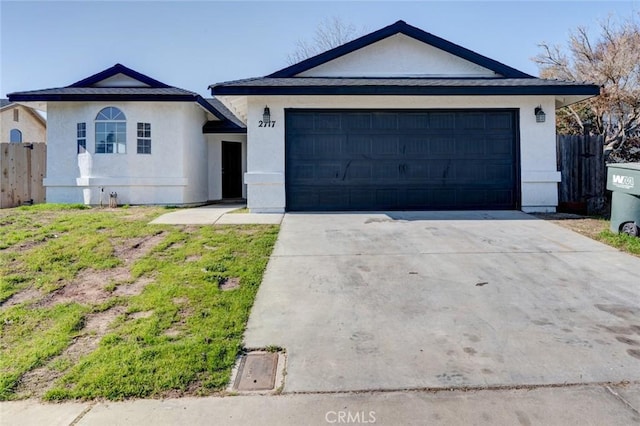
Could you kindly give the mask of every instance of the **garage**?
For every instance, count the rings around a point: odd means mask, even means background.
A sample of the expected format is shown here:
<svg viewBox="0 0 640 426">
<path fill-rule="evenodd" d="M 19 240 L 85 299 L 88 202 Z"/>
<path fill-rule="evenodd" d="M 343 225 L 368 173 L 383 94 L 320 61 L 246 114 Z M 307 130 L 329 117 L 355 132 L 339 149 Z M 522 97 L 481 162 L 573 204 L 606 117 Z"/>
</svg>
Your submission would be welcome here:
<svg viewBox="0 0 640 426">
<path fill-rule="evenodd" d="M 286 206 L 289 211 L 403 210 L 474 209 L 515 209 L 519 207 L 518 144 L 518 115 L 516 109 L 401 110 L 370 110 L 286 109 L 285 114 L 285 158 Z"/>
<path fill-rule="evenodd" d="M 554 212 L 558 203 L 558 186 L 561 176 L 557 169 L 555 110 L 582 101 L 600 93 L 598 85 L 538 78 L 398 20 L 393 24 L 264 76 L 219 83 L 211 86 L 211 93 L 247 126 L 247 167 L 242 180 L 246 184 L 247 208 L 254 213 L 281 213 L 287 211 L 425 210 L 519 209 L 526 212 Z"/>
</svg>

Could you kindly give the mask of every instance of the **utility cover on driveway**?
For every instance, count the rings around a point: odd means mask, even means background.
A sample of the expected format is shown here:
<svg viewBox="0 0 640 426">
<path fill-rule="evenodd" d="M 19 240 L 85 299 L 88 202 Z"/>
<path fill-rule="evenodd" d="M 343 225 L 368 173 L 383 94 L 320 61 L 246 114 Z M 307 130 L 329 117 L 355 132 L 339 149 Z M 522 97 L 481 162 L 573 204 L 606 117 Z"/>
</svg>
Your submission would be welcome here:
<svg viewBox="0 0 640 426">
<path fill-rule="evenodd" d="M 250 353 L 243 356 L 240 363 L 234 386 L 234 390 L 245 391 L 257 391 L 274 389 L 278 360 L 278 353 L 261 352 L 259 353 Z"/>
</svg>

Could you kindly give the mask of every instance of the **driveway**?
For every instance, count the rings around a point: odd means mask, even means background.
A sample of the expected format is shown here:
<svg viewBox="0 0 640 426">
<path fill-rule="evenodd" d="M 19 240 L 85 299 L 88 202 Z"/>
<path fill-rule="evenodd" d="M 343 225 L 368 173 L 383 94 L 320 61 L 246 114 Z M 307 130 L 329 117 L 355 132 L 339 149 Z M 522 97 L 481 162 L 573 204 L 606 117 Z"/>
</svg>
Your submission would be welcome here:
<svg viewBox="0 0 640 426">
<path fill-rule="evenodd" d="M 285 392 L 510 386 L 632 381 L 640 380 L 640 260 L 553 224 L 519 212 L 400 212 L 392 213 L 318 214 L 287 214 L 252 312 L 245 337 L 246 347 L 283 346 L 288 353 Z"/>
</svg>

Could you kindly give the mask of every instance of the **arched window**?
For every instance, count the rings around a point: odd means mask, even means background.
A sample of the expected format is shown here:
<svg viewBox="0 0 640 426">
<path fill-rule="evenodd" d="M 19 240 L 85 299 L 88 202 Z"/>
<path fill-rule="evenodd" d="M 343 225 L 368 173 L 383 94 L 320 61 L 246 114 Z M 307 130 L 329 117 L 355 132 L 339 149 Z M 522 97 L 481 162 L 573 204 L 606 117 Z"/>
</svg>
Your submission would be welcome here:
<svg viewBox="0 0 640 426">
<path fill-rule="evenodd" d="M 22 133 L 20 130 L 16 129 L 11 129 L 10 132 L 10 142 L 13 143 L 21 143 L 22 141 Z"/>
<path fill-rule="evenodd" d="M 95 121 L 95 141 L 96 145 L 95 150 L 96 154 L 105 153 L 126 153 L 126 118 L 122 111 L 114 107 L 106 107 L 97 114 Z"/>
</svg>

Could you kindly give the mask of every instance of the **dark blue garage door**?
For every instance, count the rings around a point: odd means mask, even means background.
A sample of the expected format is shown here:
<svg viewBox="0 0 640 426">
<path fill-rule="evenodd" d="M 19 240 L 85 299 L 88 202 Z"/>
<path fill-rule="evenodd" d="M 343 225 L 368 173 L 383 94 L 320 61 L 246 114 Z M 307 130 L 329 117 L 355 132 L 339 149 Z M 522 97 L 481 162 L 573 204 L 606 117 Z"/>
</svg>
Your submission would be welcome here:
<svg viewBox="0 0 640 426">
<path fill-rule="evenodd" d="M 293 211 L 387 210 L 418 209 L 513 209 L 519 207 L 517 120 L 517 112 L 512 110 L 302 110 L 286 110 L 286 184 L 287 210 Z"/>
</svg>

